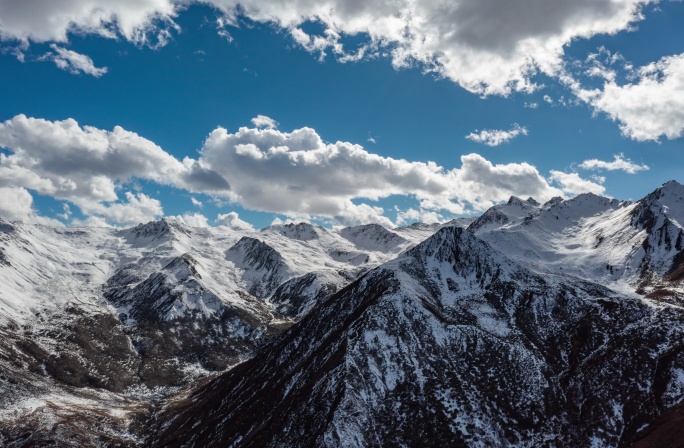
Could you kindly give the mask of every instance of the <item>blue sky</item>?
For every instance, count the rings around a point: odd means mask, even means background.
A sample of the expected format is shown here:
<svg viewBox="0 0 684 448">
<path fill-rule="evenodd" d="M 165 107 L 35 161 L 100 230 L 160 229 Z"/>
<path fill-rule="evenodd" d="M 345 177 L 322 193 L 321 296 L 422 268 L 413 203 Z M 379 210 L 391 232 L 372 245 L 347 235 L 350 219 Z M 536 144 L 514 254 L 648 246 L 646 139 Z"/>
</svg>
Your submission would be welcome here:
<svg viewBox="0 0 684 448">
<path fill-rule="evenodd" d="M 72 0 L 56 10 L 50 2 L 0 1 L 0 216 L 49 223 L 130 225 L 163 216 L 181 216 L 194 225 L 268 225 L 275 220 L 309 220 L 326 225 L 349 225 L 375 221 L 388 226 L 478 213 L 512 195 L 548 200 L 552 196 L 592 192 L 622 199 L 638 199 L 669 179 L 684 181 L 684 3 L 631 1 L 547 2 L 541 7 L 533 0 L 520 0 L 513 9 L 498 0 L 446 2 L 427 6 L 398 2 L 379 2 L 361 6 L 348 2 L 272 2 L 232 3 L 218 0 L 180 5 L 170 0 L 141 1 L 135 6 L 87 0 Z"/>
</svg>

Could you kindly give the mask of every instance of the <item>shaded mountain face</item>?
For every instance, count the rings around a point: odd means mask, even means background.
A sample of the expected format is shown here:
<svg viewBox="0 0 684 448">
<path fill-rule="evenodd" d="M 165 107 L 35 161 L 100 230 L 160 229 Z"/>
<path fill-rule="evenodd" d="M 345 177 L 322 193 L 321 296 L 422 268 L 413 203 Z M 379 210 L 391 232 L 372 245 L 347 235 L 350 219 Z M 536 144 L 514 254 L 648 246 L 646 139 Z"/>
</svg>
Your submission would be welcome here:
<svg viewBox="0 0 684 448">
<path fill-rule="evenodd" d="M 275 288 L 281 284 L 285 278 L 292 277 L 283 258 L 277 251 L 267 244 L 257 239 L 249 237 L 243 237 L 232 247 L 226 252 L 226 258 L 235 263 L 235 266 L 243 270 L 242 278 L 245 283 L 250 294 L 260 298 L 269 297 Z"/>
<path fill-rule="evenodd" d="M 367 224 L 343 229 L 340 233 L 343 237 L 352 242 L 358 248 L 364 250 L 378 250 L 383 251 L 390 250 L 407 243 L 406 239 L 378 224 Z"/>
<path fill-rule="evenodd" d="M 157 417 L 148 443 L 154 446 L 616 446 L 630 441 L 644 424 L 684 396 L 684 333 L 684 313 L 678 308 L 661 306 L 615 292 L 597 284 L 555 275 L 539 275 L 515 263 L 463 229 L 445 228 L 401 257 L 373 271 L 335 295 L 255 357 L 186 395 L 171 400 Z"/>
<path fill-rule="evenodd" d="M 375 446 L 379 445 L 476 446 L 620 446 L 653 431 L 640 429 L 657 416 L 663 420 L 684 397 L 684 370 L 681 351 L 683 186 L 672 181 L 636 204 L 588 195 L 543 203 L 515 198 L 493 208 L 477 219 L 459 219 L 443 224 L 417 224 L 390 230 L 373 225 L 333 230 L 307 224 L 275 225 L 259 231 L 189 227 L 171 218 L 128 229 L 57 228 L 0 221 L 0 446 L 226 446 Z M 176 395 L 183 388 L 199 384 L 195 389 Z"/>
<path fill-rule="evenodd" d="M 151 405 L 181 387 L 250 358 L 259 346 L 266 344 L 341 287 L 424 238 L 424 231 L 405 230 L 404 245 L 376 250 L 362 250 L 336 232 L 306 224 L 275 226 L 259 231 L 237 231 L 224 227 L 192 228 L 170 218 L 121 230 L 102 228 L 66 229 L 0 221 L 0 343 L 0 446 L 95 444 L 130 446 L 140 441 L 134 436 L 135 422 L 144 418 Z"/>
</svg>

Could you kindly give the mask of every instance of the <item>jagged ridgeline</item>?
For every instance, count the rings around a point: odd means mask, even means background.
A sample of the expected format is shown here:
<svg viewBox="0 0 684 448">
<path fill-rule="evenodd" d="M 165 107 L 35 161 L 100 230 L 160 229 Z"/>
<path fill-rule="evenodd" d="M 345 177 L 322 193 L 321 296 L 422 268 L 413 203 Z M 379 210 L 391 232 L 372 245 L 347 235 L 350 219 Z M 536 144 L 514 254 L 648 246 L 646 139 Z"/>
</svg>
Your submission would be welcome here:
<svg viewBox="0 0 684 448">
<path fill-rule="evenodd" d="M 0 443 L 7 446 L 464 446 L 667 446 L 683 436 L 677 410 L 684 398 L 684 309 L 682 304 L 684 261 L 684 186 L 671 181 L 636 203 L 587 195 L 541 203 L 514 197 L 477 218 L 436 225 L 419 224 L 391 230 L 373 224 L 334 231 L 308 224 L 277 225 L 258 231 L 236 231 L 225 227 L 191 228 L 169 219 L 128 229 L 60 229 L 4 221 L 0 223 Z"/>
</svg>

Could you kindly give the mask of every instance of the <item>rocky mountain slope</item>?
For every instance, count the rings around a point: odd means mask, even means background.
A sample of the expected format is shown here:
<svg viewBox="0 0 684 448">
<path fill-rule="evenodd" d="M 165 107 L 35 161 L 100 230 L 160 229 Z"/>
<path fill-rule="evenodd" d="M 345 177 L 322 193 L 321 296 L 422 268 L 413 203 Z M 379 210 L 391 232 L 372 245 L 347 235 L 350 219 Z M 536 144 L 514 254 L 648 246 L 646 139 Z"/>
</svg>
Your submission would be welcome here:
<svg viewBox="0 0 684 448">
<path fill-rule="evenodd" d="M 251 360 L 172 402 L 157 417 L 154 434 L 147 442 L 155 446 L 618 446 L 633 437 L 645 423 L 684 397 L 684 311 L 622 294 L 593 283 L 558 275 L 539 275 L 508 259 L 464 229 L 444 228 L 420 245 L 370 273 L 341 291 Z"/>
<path fill-rule="evenodd" d="M 615 289 L 679 303 L 682 298 L 681 280 L 684 276 L 684 256 L 679 256 L 684 248 L 684 186 L 671 180 L 638 202 L 620 201 L 585 193 L 564 202 L 559 198 L 542 205 L 532 200 L 524 201 L 514 197 L 506 204 L 495 206 L 469 226 L 469 230 L 512 259 L 536 271 L 568 275 L 608 285 Z"/>
<path fill-rule="evenodd" d="M 425 237 L 422 229 L 393 234 L 393 245 L 386 247 L 381 240 L 370 249 L 361 248 L 338 232 L 306 224 L 277 225 L 258 231 L 236 231 L 225 227 L 193 228 L 171 218 L 122 230 L 103 228 L 62 229 L 0 220 L 0 381 L 0 444 L 21 446 L 71 433 L 91 433 L 103 440 L 132 442 L 126 429 L 139 415 L 143 416 L 154 401 L 195 380 L 248 359 L 256 349 L 302 318 L 315 305 L 372 267 L 393 258 Z M 353 229 L 365 241 L 373 241 L 375 227 Z M 71 425 L 83 421 L 87 431 Z"/>
<path fill-rule="evenodd" d="M 540 203 L 516 198 L 490 209 L 482 217 L 432 225 L 416 224 L 392 230 L 370 225 L 333 230 L 304 223 L 276 225 L 257 231 L 219 227 L 191 228 L 175 218 L 126 229 L 44 227 L 0 220 L 0 428 L 1 446 L 520 446 L 624 446 L 648 434 L 671 438 L 669 418 L 684 397 L 684 310 L 682 303 L 684 268 L 684 186 L 671 181 L 636 203 L 586 195 Z"/>
</svg>

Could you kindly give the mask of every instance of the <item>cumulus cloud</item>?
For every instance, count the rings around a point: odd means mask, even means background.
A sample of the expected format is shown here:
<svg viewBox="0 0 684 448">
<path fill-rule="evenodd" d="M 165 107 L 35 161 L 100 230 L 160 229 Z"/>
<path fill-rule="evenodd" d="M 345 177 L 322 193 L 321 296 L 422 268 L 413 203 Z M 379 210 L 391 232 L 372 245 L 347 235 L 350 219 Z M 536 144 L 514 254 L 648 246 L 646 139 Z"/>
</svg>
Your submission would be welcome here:
<svg viewBox="0 0 684 448">
<path fill-rule="evenodd" d="M 63 206 L 63 213 L 56 215 L 66 221 L 68 221 L 70 218 L 72 214 L 71 209 L 68 203 L 64 203 Z"/>
<path fill-rule="evenodd" d="M 187 214 L 170 217 L 166 218 L 178 222 L 191 227 L 197 227 L 204 228 L 209 227 L 208 220 L 205 216 L 199 213 L 185 213 Z"/>
<path fill-rule="evenodd" d="M 605 187 L 599 184 L 582 178 L 576 173 L 568 173 L 552 170 L 550 179 L 559 184 L 563 192 L 567 195 L 576 195 L 584 193 L 593 193 L 599 195 L 603 195 L 605 192 Z"/>
<path fill-rule="evenodd" d="M 634 174 L 639 171 L 649 170 L 649 168 L 646 164 L 641 165 L 634 163 L 629 159 L 624 158 L 624 154 L 616 154 L 613 161 L 603 161 L 596 159 L 586 160 L 579 165 L 579 168 L 590 170 L 606 170 L 610 171 L 619 170 L 632 174 Z"/>
<path fill-rule="evenodd" d="M 483 211 L 496 203 L 507 199 L 511 196 L 528 197 L 533 197 L 542 202 L 557 196 L 566 196 L 561 190 L 551 185 L 538 171 L 535 167 L 527 163 L 494 164 L 477 154 L 461 155 L 462 168 L 452 170 L 453 186 L 454 190 L 453 195 L 470 204 L 476 211 Z M 422 206 L 425 208 L 436 208 Z"/>
<path fill-rule="evenodd" d="M 0 154 L 0 184 L 20 186 L 62 199 L 83 202 L 117 201 L 118 197 L 115 191 L 118 183 L 125 183 L 135 178 L 144 179 L 193 191 L 207 191 L 230 188 L 221 176 L 205 167 L 199 161 L 186 158 L 181 162 L 150 141 L 117 125 L 111 132 L 88 126 L 81 127 L 75 120 L 51 121 L 18 115 L 0 124 L 0 146 L 13 151 L 10 155 Z"/>
<path fill-rule="evenodd" d="M 526 127 L 522 127 L 516 123 L 515 123 L 511 129 L 507 131 L 503 130 L 486 130 L 476 131 L 466 136 L 466 139 L 493 147 L 503 144 L 520 135 L 527 135 L 528 131 Z"/>
<path fill-rule="evenodd" d="M 89 56 L 78 53 L 74 51 L 63 48 L 53 44 L 51 46 L 55 53 L 49 53 L 40 58 L 43 60 L 50 60 L 54 62 L 58 68 L 59 68 L 73 74 L 77 74 L 84 73 L 96 77 L 100 77 L 109 71 L 106 67 L 99 68 L 95 66 L 92 60 Z"/>
<path fill-rule="evenodd" d="M 290 2 L 279 0 L 202 0 L 222 11 L 221 24 L 238 24 L 240 15 L 259 22 L 270 23 L 288 31 L 297 45 L 321 57 L 329 51 L 343 62 L 388 54 L 395 67 L 405 67 L 416 63 L 457 83 L 470 91 L 486 95 L 535 90 L 536 86 L 530 78 L 540 72 L 554 76 L 561 66 L 565 45 L 577 38 L 617 32 L 626 29 L 634 22 L 641 19 L 640 8 L 652 0 L 579 0 L 571 2 L 562 0 L 502 2 L 498 0 L 440 0 L 429 2 L 418 2 L 407 0 L 383 0 L 372 2 L 350 2 L 346 0 L 334 0 Z M 71 0 L 60 3 L 43 0 L 37 8 L 35 2 L 0 2 L 0 37 L 27 42 L 66 42 L 70 32 L 98 34 L 107 37 L 121 36 L 137 44 L 149 44 L 155 36 L 158 44 L 166 43 L 172 29 L 178 27 L 173 20 L 180 9 L 193 2 L 166 0 L 144 0 L 133 2 L 106 2 L 102 0 Z M 365 37 L 361 46 L 349 52 L 343 45 L 343 36 L 361 35 Z M 320 34 L 307 34 L 301 26 L 310 21 L 316 22 L 324 28 Z"/>
<path fill-rule="evenodd" d="M 35 1 L 0 1 L 0 37 L 6 40 L 12 39 L 24 42 L 68 42 L 68 33 L 95 34 L 109 38 L 115 38 L 119 35 L 136 44 L 152 43 L 151 39 L 165 43 L 170 28 L 178 28 L 173 21 L 180 4 L 169 0 L 141 0 L 121 2 L 115 2 L 100 0 L 69 0 L 57 2 L 49 0 L 37 0 Z"/>
<path fill-rule="evenodd" d="M 194 192 L 200 191 L 207 192 L 229 189 L 228 183 L 218 174 L 204 167 L 199 161 L 186 158 L 180 162 L 151 141 L 117 126 L 111 132 L 87 126 L 81 127 L 75 120 L 51 121 L 19 115 L 0 124 L 0 146 L 10 150 L 11 154 L 0 154 L 0 187 L 26 188 L 61 200 L 67 200 L 76 205 L 86 214 L 101 217 L 122 224 L 144 222 L 161 215 L 161 206 L 158 201 L 143 195 L 126 196 L 127 201 L 122 203 L 117 193 L 119 187 L 136 179 L 144 179 Z"/>
<path fill-rule="evenodd" d="M 163 46 L 180 27 L 174 21 L 181 10 L 194 3 L 208 4 L 218 9 L 217 29 L 220 34 L 230 39 L 226 26 L 237 26 L 242 18 L 271 24 L 289 33 L 294 43 L 322 59 L 332 53 L 340 63 L 387 56 L 395 68 L 419 65 L 423 70 L 451 80 L 471 92 L 482 95 L 507 95 L 513 92 L 530 92 L 536 90 L 535 75 L 542 74 L 560 79 L 564 77 L 565 49 L 572 40 L 633 29 L 634 23 L 643 19 L 642 7 L 657 0 L 560 0 L 503 2 L 499 0 L 439 0 L 428 2 L 405 0 L 384 0 L 369 2 L 334 0 L 288 2 L 281 0 L 142 0 L 134 2 L 106 2 L 102 0 L 70 0 L 63 2 L 39 0 L 31 2 L 0 2 L 0 41 L 18 41 L 23 47 L 32 42 L 66 43 L 70 33 L 94 34 L 108 38 L 123 38 L 139 45 Z M 619 85 L 612 64 L 621 56 L 602 50 L 586 59 L 590 66 L 583 75 L 605 79 L 605 86 L 593 91 L 574 91 L 578 96 L 619 123 L 623 134 L 637 140 L 656 140 L 661 137 L 678 138 L 684 131 L 681 96 L 683 55 L 667 57 L 638 71 L 639 82 Z M 107 68 L 97 68 L 87 56 L 55 45 L 49 58 L 64 70 L 101 76 Z M 314 34 L 304 31 L 308 22 L 316 22 L 323 30 Z M 351 49 L 344 45 L 350 35 L 359 37 Z M 273 123 L 257 120 L 256 127 L 276 127 Z M 557 102 L 562 105 L 575 103 L 560 97 Z M 553 102 L 550 97 L 544 95 L 544 101 Z"/>
<path fill-rule="evenodd" d="M 524 163 L 494 164 L 477 154 L 461 156 L 461 166 L 448 170 L 432 162 L 420 162 L 384 157 L 369 152 L 361 146 L 346 142 L 326 143 L 311 127 L 285 132 L 276 129 L 242 128 L 233 133 L 219 127 L 208 135 L 197 159 L 178 160 L 150 141 L 119 127 L 106 131 L 87 126 L 80 127 L 74 120 L 52 121 L 29 118 L 21 115 L 0 124 L 0 146 L 10 149 L 10 154 L 0 154 L 0 187 L 32 190 L 77 205 L 86 217 L 98 218 L 121 225 L 132 225 L 162 216 L 162 203 L 142 193 L 125 192 L 123 202 L 116 192 L 139 178 L 196 193 L 206 194 L 217 200 L 239 204 L 248 209 L 277 213 L 293 219 L 330 219 L 336 224 L 349 225 L 373 222 L 392 227 L 393 223 L 384 215 L 385 210 L 373 201 L 395 195 L 416 198 L 425 217 L 432 213 L 464 213 L 483 210 L 513 195 L 524 197 L 532 196 L 542 201 L 564 194 L 576 194 L 581 188 L 599 190 L 604 187 L 571 175 L 555 174 L 547 181 L 534 166 Z M 219 222 L 231 226 L 245 226 L 238 216 L 229 214 L 219 216 Z M 199 225 L 195 215 L 182 217 Z"/>
<path fill-rule="evenodd" d="M 375 222 L 390 225 L 381 208 L 360 200 L 372 201 L 394 195 L 414 196 L 425 211 L 446 211 L 452 213 L 463 213 L 469 210 L 481 211 L 500 201 L 507 200 L 511 195 L 535 197 L 539 200 L 547 200 L 555 196 L 564 195 L 563 189 L 553 186 L 533 166 L 526 163 L 493 164 L 478 154 L 461 156 L 461 167 L 448 170 L 431 162 L 417 162 L 383 157 L 369 152 L 360 146 L 345 142 L 325 143 L 313 129 L 303 128 L 289 133 L 276 130 L 241 128 L 233 134 L 219 127 L 209 135 L 201 151 L 200 162 L 231 181 L 231 190 L 226 192 L 227 198 L 249 209 L 274 212 L 291 217 L 327 217 L 342 223 Z"/>
<path fill-rule="evenodd" d="M 590 104 L 597 111 L 606 113 L 611 119 L 619 123 L 620 129 L 624 135 L 638 141 L 657 140 L 663 136 L 669 139 L 680 138 L 684 133 L 684 53 L 673 56 L 669 56 L 636 70 L 637 82 L 620 85 L 610 78 L 601 89 L 585 90 L 574 84 L 577 96 Z"/>
<path fill-rule="evenodd" d="M 484 94 L 507 94 L 513 91 L 531 91 L 536 87 L 530 78 L 537 72 L 556 74 L 561 63 L 565 44 L 576 38 L 624 30 L 633 22 L 640 19 L 640 6 L 649 2 L 638 0 L 615 1 L 605 0 L 581 0 L 576 2 L 523 0 L 514 3 L 495 0 L 468 0 L 424 2 L 401 1 L 355 2 L 336 0 L 296 3 L 252 0 L 240 2 L 246 15 L 254 20 L 273 22 L 290 31 L 295 42 L 311 52 L 319 55 L 327 49 L 344 60 L 368 54 L 375 55 L 385 49 L 389 50 L 394 66 L 403 67 L 417 62 L 473 92 Z M 366 33 L 370 40 L 351 56 L 341 45 L 339 36 Z M 311 18 L 323 25 L 324 31 L 316 36 L 303 33 L 300 25 Z M 232 2 L 214 0 L 228 14 L 236 14 Z"/>
<path fill-rule="evenodd" d="M 228 227 L 235 230 L 254 230 L 254 227 L 249 223 L 240 219 L 238 213 L 233 211 L 226 214 L 219 214 L 216 220 L 219 225 Z"/>
<path fill-rule="evenodd" d="M 0 213 L 0 217 L 14 221 L 18 220 L 26 222 L 44 224 L 56 226 L 63 226 L 63 224 L 56 220 L 40 216 L 36 212 L 33 207 L 33 197 L 29 191 L 20 187 L 4 187 L 0 186 Z"/>
<path fill-rule="evenodd" d="M 267 116 L 263 115 L 258 115 L 251 119 L 252 124 L 257 128 L 274 129 L 278 127 L 278 122 L 271 118 Z"/>
<path fill-rule="evenodd" d="M 428 211 L 421 209 L 410 208 L 406 210 L 397 210 L 396 226 L 401 226 L 408 225 L 416 222 L 433 223 L 441 222 L 443 219 L 442 215 L 434 211 Z"/>
<path fill-rule="evenodd" d="M 13 220 L 20 220 L 25 219 L 33 214 L 34 212 L 32 208 L 33 199 L 30 193 L 25 188 L 0 187 L 0 195 L 3 199 L 0 203 L 0 216 Z"/>
<path fill-rule="evenodd" d="M 120 201 L 109 203 L 75 202 L 79 206 L 84 214 L 94 217 L 102 218 L 104 221 L 111 222 L 124 226 L 132 226 L 158 219 L 163 216 L 163 209 L 159 200 L 150 197 L 142 193 L 135 194 L 127 191 L 125 194 L 126 201 Z"/>
<path fill-rule="evenodd" d="M 190 198 L 193 205 L 199 208 L 203 208 L 203 203 L 195 198 L 196 197 L 192 197 Z"/>
</svg>

